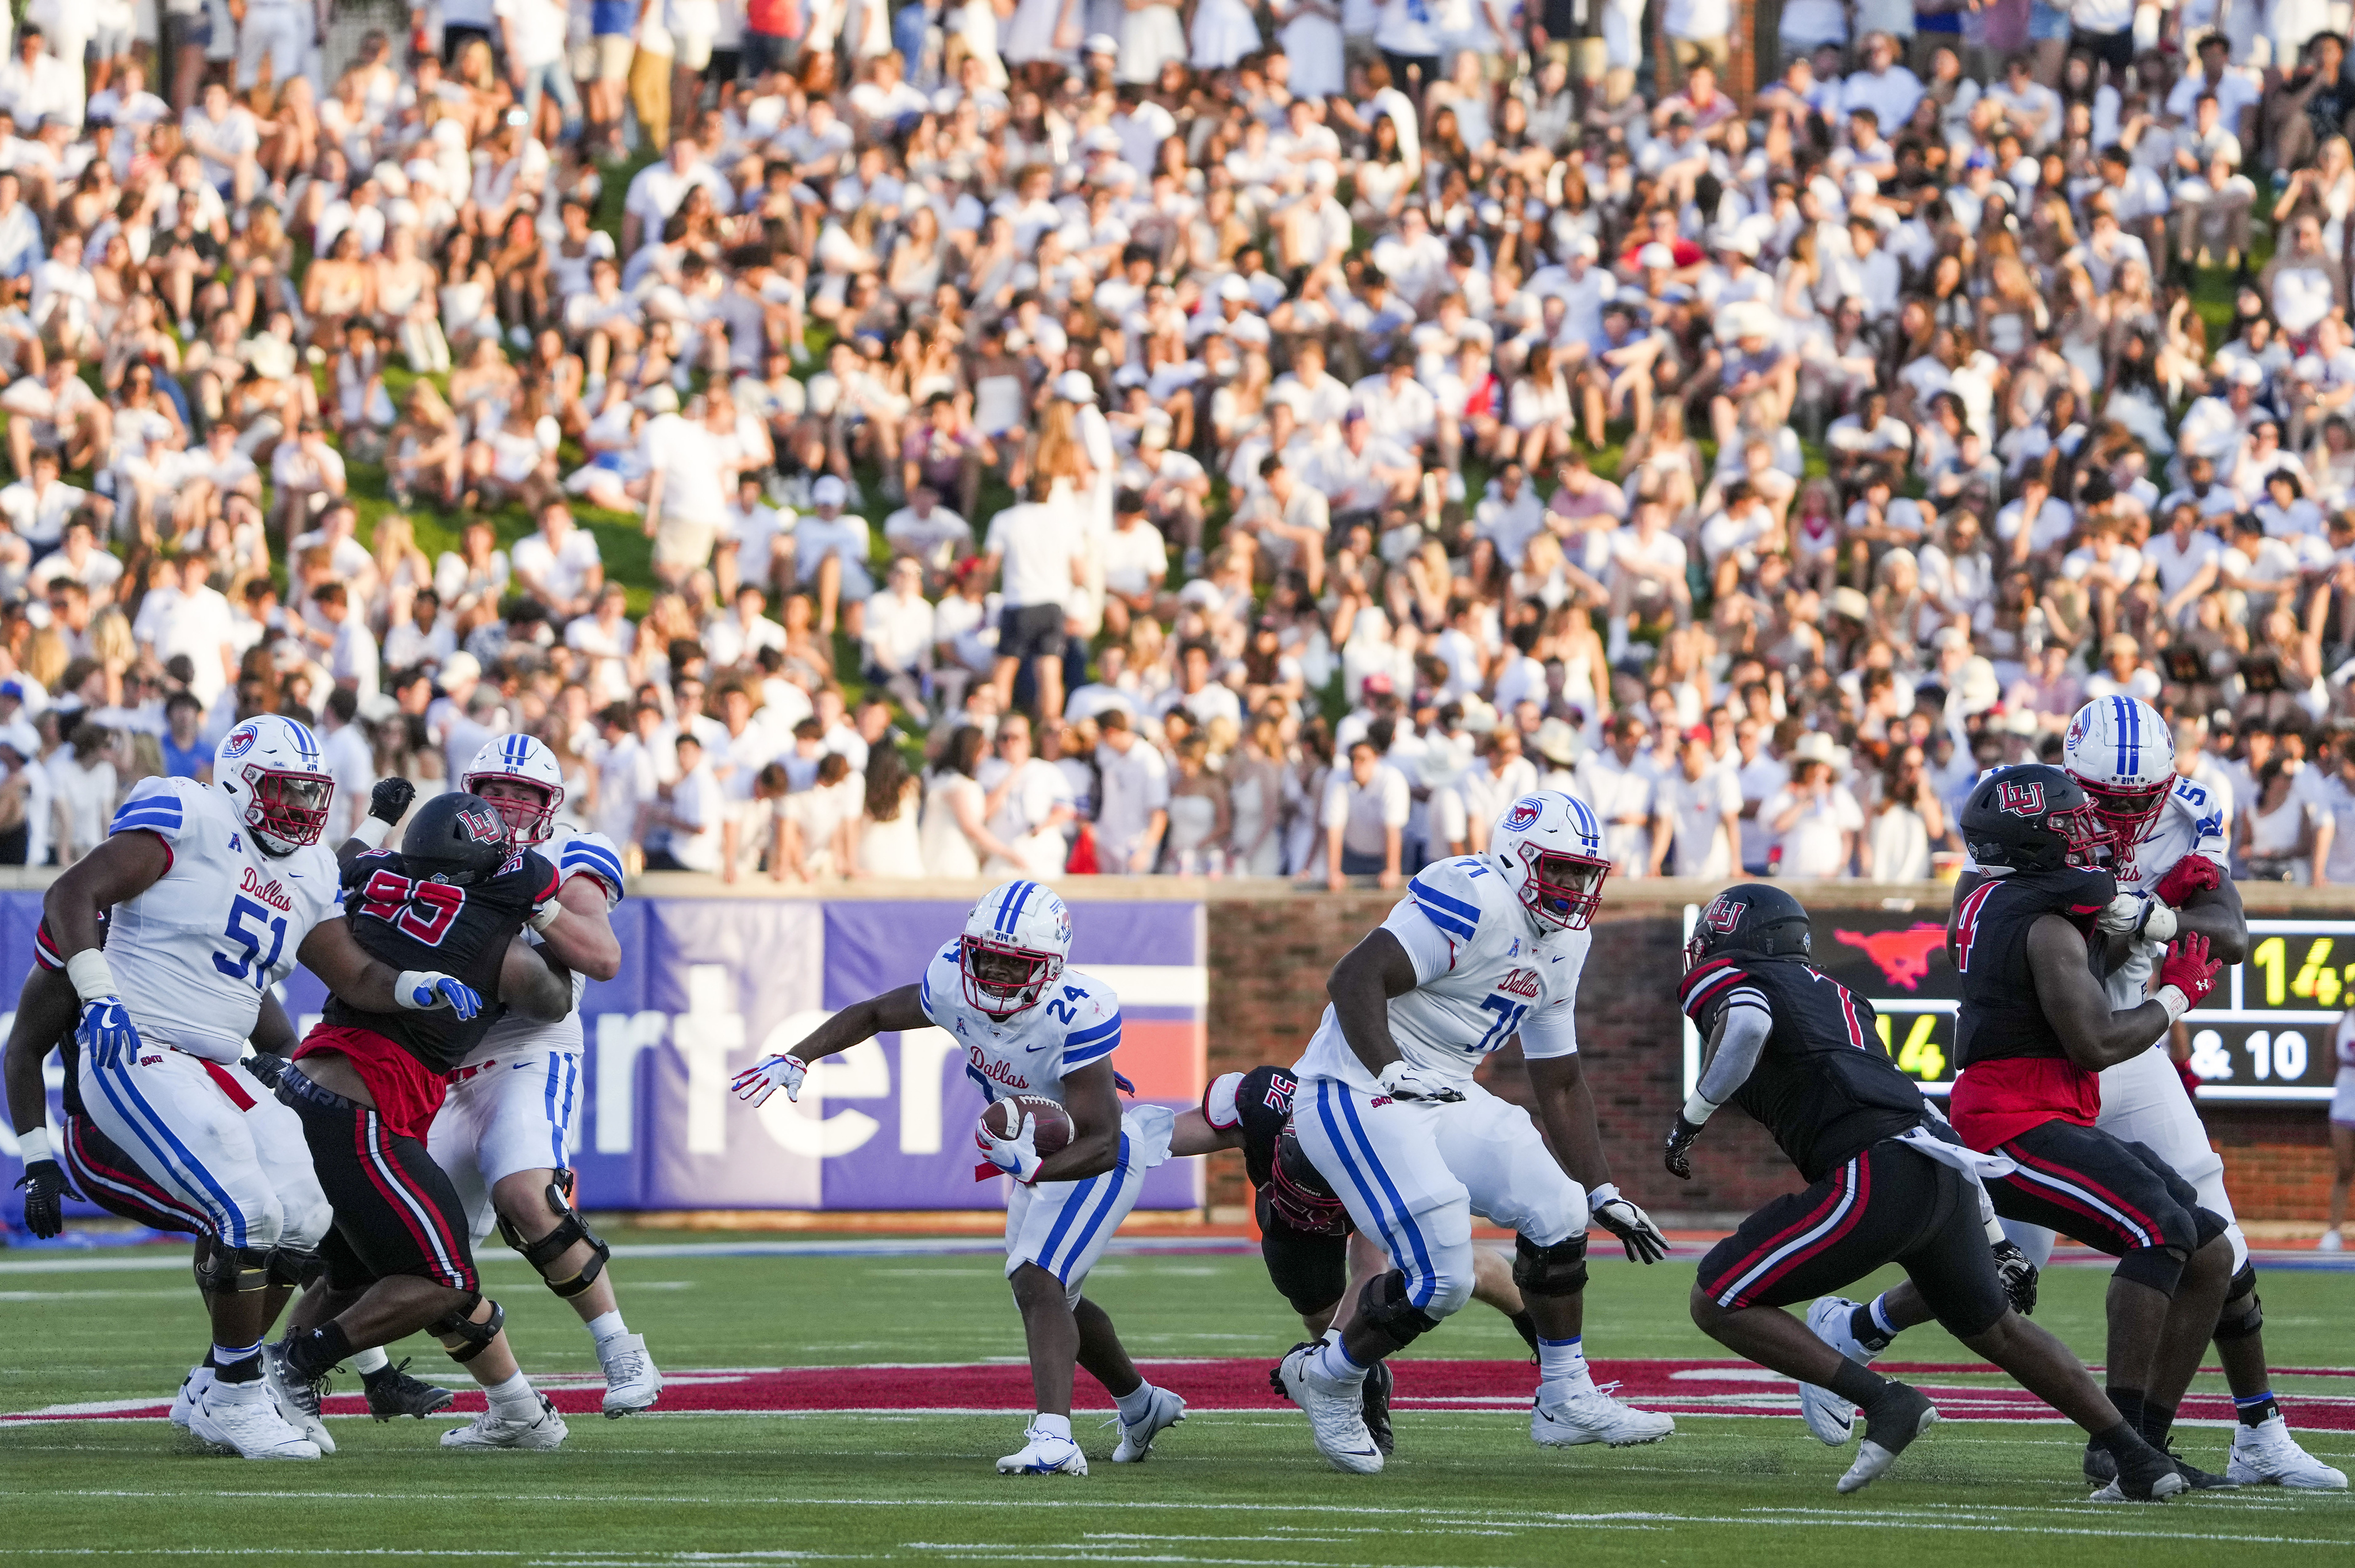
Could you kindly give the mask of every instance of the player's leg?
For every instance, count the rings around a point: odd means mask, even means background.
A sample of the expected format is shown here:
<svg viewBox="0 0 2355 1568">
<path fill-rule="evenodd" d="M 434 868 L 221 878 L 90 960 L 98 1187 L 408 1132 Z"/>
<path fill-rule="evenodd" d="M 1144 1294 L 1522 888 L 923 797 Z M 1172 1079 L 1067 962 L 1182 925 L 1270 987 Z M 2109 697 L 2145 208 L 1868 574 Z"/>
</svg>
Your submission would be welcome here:
<svg viewBox="0 0 2355 1568">
<path fill-rule="evenodd" d="M 204 1296 L 204 1283 L 211 1243 L 204 1215 L 165 1192 L 82 1114 L 69 1114 L 63 1119 L 58 1144 L 58 1157 L 75 1190 L 111 1213 L 158 1231 L 191 1234 L 196 1242 L 193 1261 L 199 1296 L 209 1320 L 210 1304 Z M 184 1378 L 170 1406 L 169 1420 L 184 1430 L 190 1425 L 196 1402 L 212 1381 L 213 1366 L 208 1336 L 204 1356 Z"/>
<path fill-rule="evenodd" d="M 2338 1120 L 2335 1115 L 2329 1128 L 2334 1164 L 2329 1200 L 2328 1227 L 2319 1243 L 2320 1251 L 2341 1251 L 2350 1189 L 2355 1189 L 2355 1122 Z"/>
</svg>

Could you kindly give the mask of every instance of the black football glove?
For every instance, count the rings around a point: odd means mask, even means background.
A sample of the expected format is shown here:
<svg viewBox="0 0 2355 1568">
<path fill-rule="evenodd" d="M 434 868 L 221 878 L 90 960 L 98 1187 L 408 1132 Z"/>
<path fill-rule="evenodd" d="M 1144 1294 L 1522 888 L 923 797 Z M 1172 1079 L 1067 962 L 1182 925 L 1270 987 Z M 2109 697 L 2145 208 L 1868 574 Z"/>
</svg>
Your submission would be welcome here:
<svg viewBox="0 0 2355 1568">
<path fill-rule="evenodd" d="M 62 1230 L 61 1199 L 65 1196 L 80 1196 L 71 1190 L 59 1165 L 53 1158 L 29 1162 L 16 1186 L 25 1191 L 24 1218 L 26 1228 L 36 1236 L 44 1239 L 56 1237 Z"/>
<path fill-rule="evenodd" d="M 287 1058 L 272 1051 L 258 1050 L 241 1063 L 253 1077 L 274 1091 L 278 1086 L 288 1061 Z"/>
<path fill-rule="evenodd" d="M 2012 1307 L 2023 1316 L 2031 1315 L 2037 1303 L 2040 1271 L 2019 1246 L 2008 1240 L 1992 1247 L 1992 1256 L 1999 1281 Z"/>
<path fill-rule="evenodd" d="M 1663 1152 L 1664 1163 L 1669 1173 L 1680 1179 L 1690 1180 L 1691 1175 L 1689 1150 L 1702 1131 L 1702 1127 L 1689 1121 L 1680 1111 L 1665 1140 Z"/>
<path fill-rule="evenodd" d="M 397 827 L 408 812 L 415 798 L 416 789 L 412 781 L 394 775 L 378 781 L 371 790 L 368 816 Z"/>
</svg>

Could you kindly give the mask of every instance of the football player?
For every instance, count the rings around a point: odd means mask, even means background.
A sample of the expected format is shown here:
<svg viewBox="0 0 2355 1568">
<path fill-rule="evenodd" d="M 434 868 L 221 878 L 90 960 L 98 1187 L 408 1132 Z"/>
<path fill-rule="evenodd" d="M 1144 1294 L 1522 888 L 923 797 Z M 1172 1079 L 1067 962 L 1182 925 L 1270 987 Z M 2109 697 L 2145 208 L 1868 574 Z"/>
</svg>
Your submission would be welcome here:
<svg viewBox="0 0 2355 1568">
<path fill-rule="evenodd" d="M 1083 1281 L 1139 1197 L 1145 1173 L 1168 1157 L 1174 1118 L 1165 1107 L 1139 1106 L 1122 1113 L 1117 1093 L 1130 1087 L 1112 1065 L 1123 1032 L 1117 997 L 1104 982 L 1065 965 L 1072 940 L 1069 910 L 1053 891 L 1018 880 L 992 890 L 972 910 L 962 934 L 932 955 L 919 981 L 850 1006 L 822 1025 L 790 1054 L 771 1056 L 739 1074 L 731 1084 L 737 1096 L 758 1107 L 781 1090 L 796 1098 L 809 1063 L 883 1033 L 939 1026 L 964 1050 L 967 1072 L 989 1100 L 1036 1095 L 1060 1103 L 1071 1123 L 1069 1145 L 1043 1157 L 1036 1146 L 1037 1120 L 1025 1111 L 1002 1136 L 978 1127 L 975 1138 L 990 1166 L 1015 1179 L 1006 1222 L 1006 1274 L 1024 1321 L 1037 1410 L 1019 1450 L 996 1461 L 999 1474 L 1085 1476 L 1088 1461 L 1071 1434 L 1070 1415 L 1074 1361 L 1098 1379 L 1119 1404 L 1120 1440 L 1111 1458 L 1117 1464 L 1145 1460 L 1158 1433 L 1186 1417 L 1184 1399 L 1141 1378 L 1104 1310 L 1082 1295 Z"/>
<path fill-rule="evenodd" d="M 194 1394 L 189 1425 L 200 1437 L 253 1458 L 314 1458 L 333 1446 L 323 1427 L 293 1427 L 272 1400 L 261 1354 L 276 1276 L 282 1285 L 304 1276 L 329 1223 L 329 1208 L 293 1117 L 241 1063 L 265 994 L 300 960 L 333 986 L 387 1012 L 472 1012 L 479 999 L 464 984 L 437 970 L 399 971 L 368 956 L 334 908 L 335 859 L 318 842 L 335 786 L 307 729 L 282 717 L 263 714 L 235 726 L 217 748 L 212 785 L 180 777 L 143 780 L 113 817 L 108 839 L 60 875 L 47 891 L 36 953 L 61 969 L 80 1002 L 79 1099 L 91 1121 L 165 1195 L 197 1217 L 212 1241 L 203 1278 L 213 1329 L 211 1384 Z M 28 1157 L 48 1155 L 46 1132 L 37 1126 Z"/>
<path fill-rule="evenodd" d="M 1220 1075 L 1209 1085 L 1200 1106 L 1178 1115 L 1170 1152 L 1177 1157 L 1240 1148 L 1252 1189 L 1263 1258 L 1272 1283 L 1295 1309 L 1312 1339 L 1337 1338 L 1342 1305 L 1383 1268 L 1383 1255 L 1352 1225 L 1346 1208 L 1304 1154 L 1290 1122 L 1297 1083 L 1289 1072 L 1273 1065 Z M 1473 1297 L 1505 1314 L 1536 1355 L 1538 1335 L 1501 1253 L 1486 1247 L 1476 1249 Z M 1364 1419 L 1377 1446 L 1388 1456 L 1395 1447 L 1388 1408 L 1391 1379 L 1386 1361 L 1372 1368 L 1364 1384 Z"/>
<path fill-rule="evenodd" d="M 2250 941 L 2240 896 L 2228 873 L 2227 805 L 2177 771 L 2174 741 L 2160 714 L 2139 699 L 2120 696 L 2090 701 L 2076 713 L 2063 741 L 2062 768 L 2092 801 L 2104 860 L 2119 885 L 2090 950 L 2114 1008 L 2126 1011 L 2146 999 L 2169 943 L 2180 933 L 2198 933 L 2224 965 L 2244 960 Z M 2192 1186 L 2201 1207 L 2224 1218 L 2234 1269 L 2212 1338 L 2239 1415 L 2225 1475 L 2232 1481 L 2343 1490 L 2347 1476 L 2307 1454 L 2291 1434 L 2271 1391 L 2254 1267 L 2224 1185 L 2222 1157 L 2213 1148 L 2162 1035 L 2149 1049 L 2101 1071 L 2097 1127 L 2125 1141 L 2146 1146 Z M 1906 1296 L 1862 1307 L 1835 1296 L 1810 1312 L 1810 1321 L 1845 1352 L 1868 1358 L 1885 1348 L 1894 1330 L 1921 1320 L 1918 1303 Z M 2054 1232 L 2042 1226 L 2007 1221 L 2007 1230 L 2040 1268 L 2050 1253 Z M 1811 1425 L 1836 1441 L 1846 1407 L 1806 1389 Z M 1956 911 L 1986 878 L 1970 868 L 1957 884 Z M 2088 1477 L 2106 1480 L 2108 1456 L 2088 1449 Z M 1954 952 L 1955 922 L 1949 918 L 1949 952 Z"/>
<path fill-rule="evenodd" d="M 1723 891 L 1702 911 L 1689 945 L 1679 1004 L 1710 1044 L 1696 1091 L 1675 1119 L 1663 1152 L 1671 1175 L 1690 1179 L 1689 1149 L 1712 1114 L 1732 1102 L 1765 1126 L 1809 1186 L 1767 1203 L 1714 1247 L 1699 1267 L 1689 1304 L 1702 1331 L 1760 1365 L 1835 1391 L 1864 1411 L 1869 1430 L 1838 1491 L 1856 1491 L 1878 1477 L 1939 1414 L 1925 1395 L 1843 1358 L 1781 1308 L 1896 1262 L 1956 1338 L 2085 1428 L 2117 1465 L 2106 1499 L 2152 1500 L 2185 1489 L 2172 1465 L 2127 1422 L 2057 1338 L 2015 1313 L 1988 1249 L 1981 1175 L 2009 1171 L 2010 1160 L 1987 1158 L 1958 1146 L 1877 1040 L 1871 1006 L 1812 965 L 1809 915 L 1787 891 L 1752 882 Z"/>
<path fill-rule="evenodd" d="M 432 1160 L 423 1141 L 454 1071 L 500 1015 L 474 997 L 552 1022 L 572 1008 L 572 980 L 563 963 L 556 869 L 535 851 L 516 848 L 505 819 L 485 801 L 455 791 L 431 798 L 411 816 L 398 852 L 358 853 L 341 873 L 348 920 L 360 946 L 399 964 L 430 954 L 451 965 L 469 987 L 470 1006 L 431 1016 L 377 1007 L 368 996 L 337 990 L 280 1076 L 278 1094 L 296 1113 L 336 1222 L 321 1248 L 329 1288 L 263 1356 L 272 1392 L 307 1421 L 315 1420 L 320 1380 L 352 1352 L 427 1328 L 487 1392 L 487 1408 L 470 1424 L 442 1434 L 444 1446 L 554 1449 L 566 1435 L 561 1418 L 517 1368 L 497 1304 L 481 1293 L 472 1257 L 470 1221 L 449 1179 Z M 548 939 L 537 949 L 517 940 L 528 922 Z"/>
<path fill-rule="evenodd" d="M 621 855 L 607 837 L 556 823 L 566 793 L 555 754 L 535 737 L 516 732 L 486 742 L 460 778 L 461 789 L 488 802 L 507 822 L 518 845 L 539 849 L 558 869 L 566 963 L 573 974 L 574 1008 L 561 1019 L 547 1023 L 513 1011 L 499 1020 L 461 1063 L 428 1136 L 428 1148 L 455 1185 L 471 1218 L 473 1242 L 478 1246 L 494 1224 L 586 1325 L 607 1382 L 602 1407 L 607 1417 L 619 1417 L 654 1404 L 662 1382 L 643 1339 L 625 1327 L 607 1265 L 611 1251 L 570 1203 L 574 1179 L 566 1157 L 570 1124 L 581 1096 L 583 1035 L 579 1002 L 589 980 L 612 980 L 623 957 L 609 915 L 624 893 Z"/>
<path fill-rule="evenodd" d="M 1384 1463 L 1363 1422 L 1362 1384 L 1373 1365 L 1413 1342 L 1469 1300 L 1476 1266 L 1469 1231 L 1475 1211 L 1518 1232 L 1513 1276 L 1539 1333 L 1540 1381 L 1530 1420 L 1531 1439 L 1547 1446 L 1655 1442 L 1675 1430 L 1668 1416 L 1632 1409 L 1594 1386 L 1582 1354 L 1582 1307 L 1589 1218 L 1618 1236 L 1631 1260 L 1658 1261 L 1668 1242 L 1647 1216 L 1611 1184 L 1577 1051 L 1573 1008 L 1608 861 L 1592 810 L 1566 793 L 1524 795 L 1499 816 L 1486 854 L 1442 860 L 1418 872 L 1386 922 L 1336 964 L 1327 985 L 1331 1002 L 1298 1065 L 1294 1122 L 1302 1147 L 1363 1232 L 1379 1239 L 1393 1267 L 1364 1288 L 1337 1342 L 1301 1346 L 1283 1359 L 1277 1373 L 1287 1394 L 1309 1415 L 1315 1445 L 1338 1470 L 1374 1474 Z M 1518 1033 L 1545 1135 L 1527 1112 L 1476 1085 L 1473 1069 Z"/>
</svg>

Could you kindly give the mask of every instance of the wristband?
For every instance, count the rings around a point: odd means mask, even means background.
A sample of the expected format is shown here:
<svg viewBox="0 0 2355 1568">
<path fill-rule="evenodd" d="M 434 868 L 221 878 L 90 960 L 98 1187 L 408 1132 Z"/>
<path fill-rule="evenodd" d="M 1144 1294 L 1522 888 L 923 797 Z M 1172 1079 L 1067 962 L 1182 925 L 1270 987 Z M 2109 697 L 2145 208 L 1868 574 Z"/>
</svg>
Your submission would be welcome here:
<svg viewBox="0 0 2355 1568">
<path fill-rule="evenodd" d="M 534 913 L 526 923 L 530 929 L 544 935 L 565 915 L 566 912 L 560 903 L 552 901 Z"/>
<path fill-rule="evenodd" d="M 1684 1120 L 1697 1129 L 1703 1125 L 1719 1106 L 1696 1092 L 1687 1099 L 1681 1113 Z"/>
<path fill-rule="evenodd" d="M 54 1161 L 55 1157 L 51 1149 L 46 1127 L 42 1126 L 16 1135 L 21 1160 L 26 1166 L 43 1161 Z"/>
<path fill-rule="evenodd" d="M 389 837 L 394 826 L 372 816 L 363 819 L 354 829 L 350 837 L 371 849 L 380 848 Z"/>
<path fill-rule="evenodd" d="M 119 997 L 120 993 L 103 953 L 95 947 L 80 951 L 67 960 L 65 970 L 83 1002 Z"/>
<path fill-rule="evenodd" d="M 1605 1183 L 1588 1189 L 1589 1210 L 1597 1209 L 1620 1199 L 1620 1193 L 1614 1183 Z"/>
<path fill-rule="evenodd" d="M 2144 915 L 2137 933 L 2141 939 L 2164 945 L 2173 939 L 2179 928 L 2176 912 L 2168 905 L 2154 901 Z"/>
<path fill-rule="evenodd" d="M 442 998 L 432 987 L 431 981 L 446 977 L 436 973 L 411 970 L 400 972 L 392 987 L 395 1003 L 405 1010 L 421 1011 L 431 1010 L 441 1004 Z M 426 988 L 431 1000 L 421 1005 L 411 998 L 420 987 Z"/>
<path fill-rule="evenodd" d="M 2190 1003 L 2185 993 L 2177 986 L 2171 984 L 2162 987 L 2154 997 L 2164 1008 L 2170 1026 L 2180 1019 L 2190 1008 Z"/>
</svg>

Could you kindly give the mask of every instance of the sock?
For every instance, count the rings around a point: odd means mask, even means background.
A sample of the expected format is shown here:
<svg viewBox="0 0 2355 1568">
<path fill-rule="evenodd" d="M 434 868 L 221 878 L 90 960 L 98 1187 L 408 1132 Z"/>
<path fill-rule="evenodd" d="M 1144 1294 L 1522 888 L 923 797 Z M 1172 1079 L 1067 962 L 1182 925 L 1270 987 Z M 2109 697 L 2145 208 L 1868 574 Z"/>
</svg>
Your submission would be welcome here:
<svg viewBox="0 0 2355 1568">
<path fill-rule="evenodd" d="M 1827 1386 L 1834 1392 L 1848 1400 L 1854 1405 L 1869 1412 L 1889 1387 L 1889 1381 L 1860 1364 L 1843 1357 L 1842 1361 Z"/>
<path fill-rule="evenodd" d="M 2254 1395 L 2245 1396 L 2235 1395 L 2233 1401 L 2240 1424 L 2254 1428 L 2279 1414 L 2277 1404 L 2269 1388 Z"/>
<path fill-rule="evenodd" d="M 1040 1412 L 1035 1414 L 1029 1429 L 1038 1435 L 1060 1438 L 1068 1441 L 1071 1439 L 1071 1421 L 1067 1414 L 1058 1414 Z"/>
<path fill-rule="evenodd" d="M 2147 1438 L 2154 1447 L 2165 1450 L 2178 1406 L 2163 1405 L 2145 1396 L 2141 1425 Z"/>
<path fill-rule="evenodd" d="M 213 1349 L 208 1347 L 208 1350 L 200 1364 L 205 1369 L 210 1371 L 217 1371 L 218 1367 Z"/>
<path fill-rule="evenodd" d="M 1132 1422 L 1141 1419 L 1150 1411 L 1155 1388 L 1150 1382 L 1140 1381 L 1138 1386 L 1128 1394 L 1114 1396 L 1122 1420 Z"/>
<path fill-rule="evenodd" d="M 290 1336 L 286 1343 L 286 1361 L 289 1371 L 305 1381 L 316 1380 L 353 1351 L 346 1333 L 337 1323 L 332 1321 L 304 1335 Z"/>
<path fill-rule="evenodd" d="M 485 1386 L 485 1391 L 491 1412 L 513 1419 L 536 1420 L 540 1413 L 538 1399 L 525 1375 L 518 1371 L 501 1383 Z"/>
<path fill-rule="evenodd" d="M 2105 1390 L 2106 1395 L 2126 1423 L 2139 1434 L 2147 1432 L 2144 1423 L 2144 1399 L 2140 1391 L 2127 1388 L 2112 1387 Z"/>
<path fill-rule="evenodd" d="M 214 1344 L 207 1360 L 216 1368 L 215 1382 L 227 1384 L 250 1382 L 261 1378 L 262 1374 L 260 1360 L 261 1341 L 258 1339 L 251 1344 L 240 1348 Z"/>
<path fill-rule="evenodd" d="M 1362 1381 L 1369 1369 L 1357 1363 L 1349 1355 L 1342 1340 L 1336 1336 L 1316 1355 L 1316 1364 L 1324 1375 L 1336 1381 L 1353 1383 Z"/>
<path fill-rule="evenodd" d="M 2151 1448 L 2131 1421 L 2123 1420 L 2112 1427 L 2091 1435 L 2088 1445 L 2108 1452 L 2117 1463 L 2122 1474 L 2144 1456 L 2152 1454 Z"/>
<path fill-rule="evenodd" d="M 1516 1330 L 1524 1339 L 1529 1348 L 1532 1357 L 1540 1357 L 1540 1338 L 1533 1319 L 1526 1309 L 1512 1315 L 1508 1320 Z"/>
<path fill-rule="evenodd" d="M 1342 1342 L 1343 1336 L 1341 1327 L 1337 1323 L 1329 1328 L 1321 1338 L 1323 1344 L 1338 1347 Z"/>
<path fill-rule="evenodd" d="M 389 1365 L 389 1354 L 380 1347 L 373 1347 L 352 1353 L 347 1363 L 366 1380 L 382 1373 Z"/>
<path fill-rule="evenodd" d="M 1541 1384 L 1566 1383 L 1574 1386 L 1589 1380 L 1588 1366 L 1582 1352 L 1582 1336 L 1561 1340 L 1540 1338 L 1537 1343 Z"/>
<path fill-rule="evenodd" d="M 602 1346 L 611 1339 L 625 1335 L 628 1331 L 621 1314 L 617 1308 L 603 1313 L 587 1321 L 585 1327 L 598 1345 Z"/>
<path fill-rule="evenodd" d="M 1851 1337 L 1868 1350 L 1877 1353 L 1881 1350 L 1895 1338 L 1898 1330 L 1888 1326 L 1882 1319 L 1881 1304 L 1885 1297 L 1876 1297 L 1872 1302 L 1857 1307 L 1851 1313 L 1849 1326 Z"/>
</svg>

